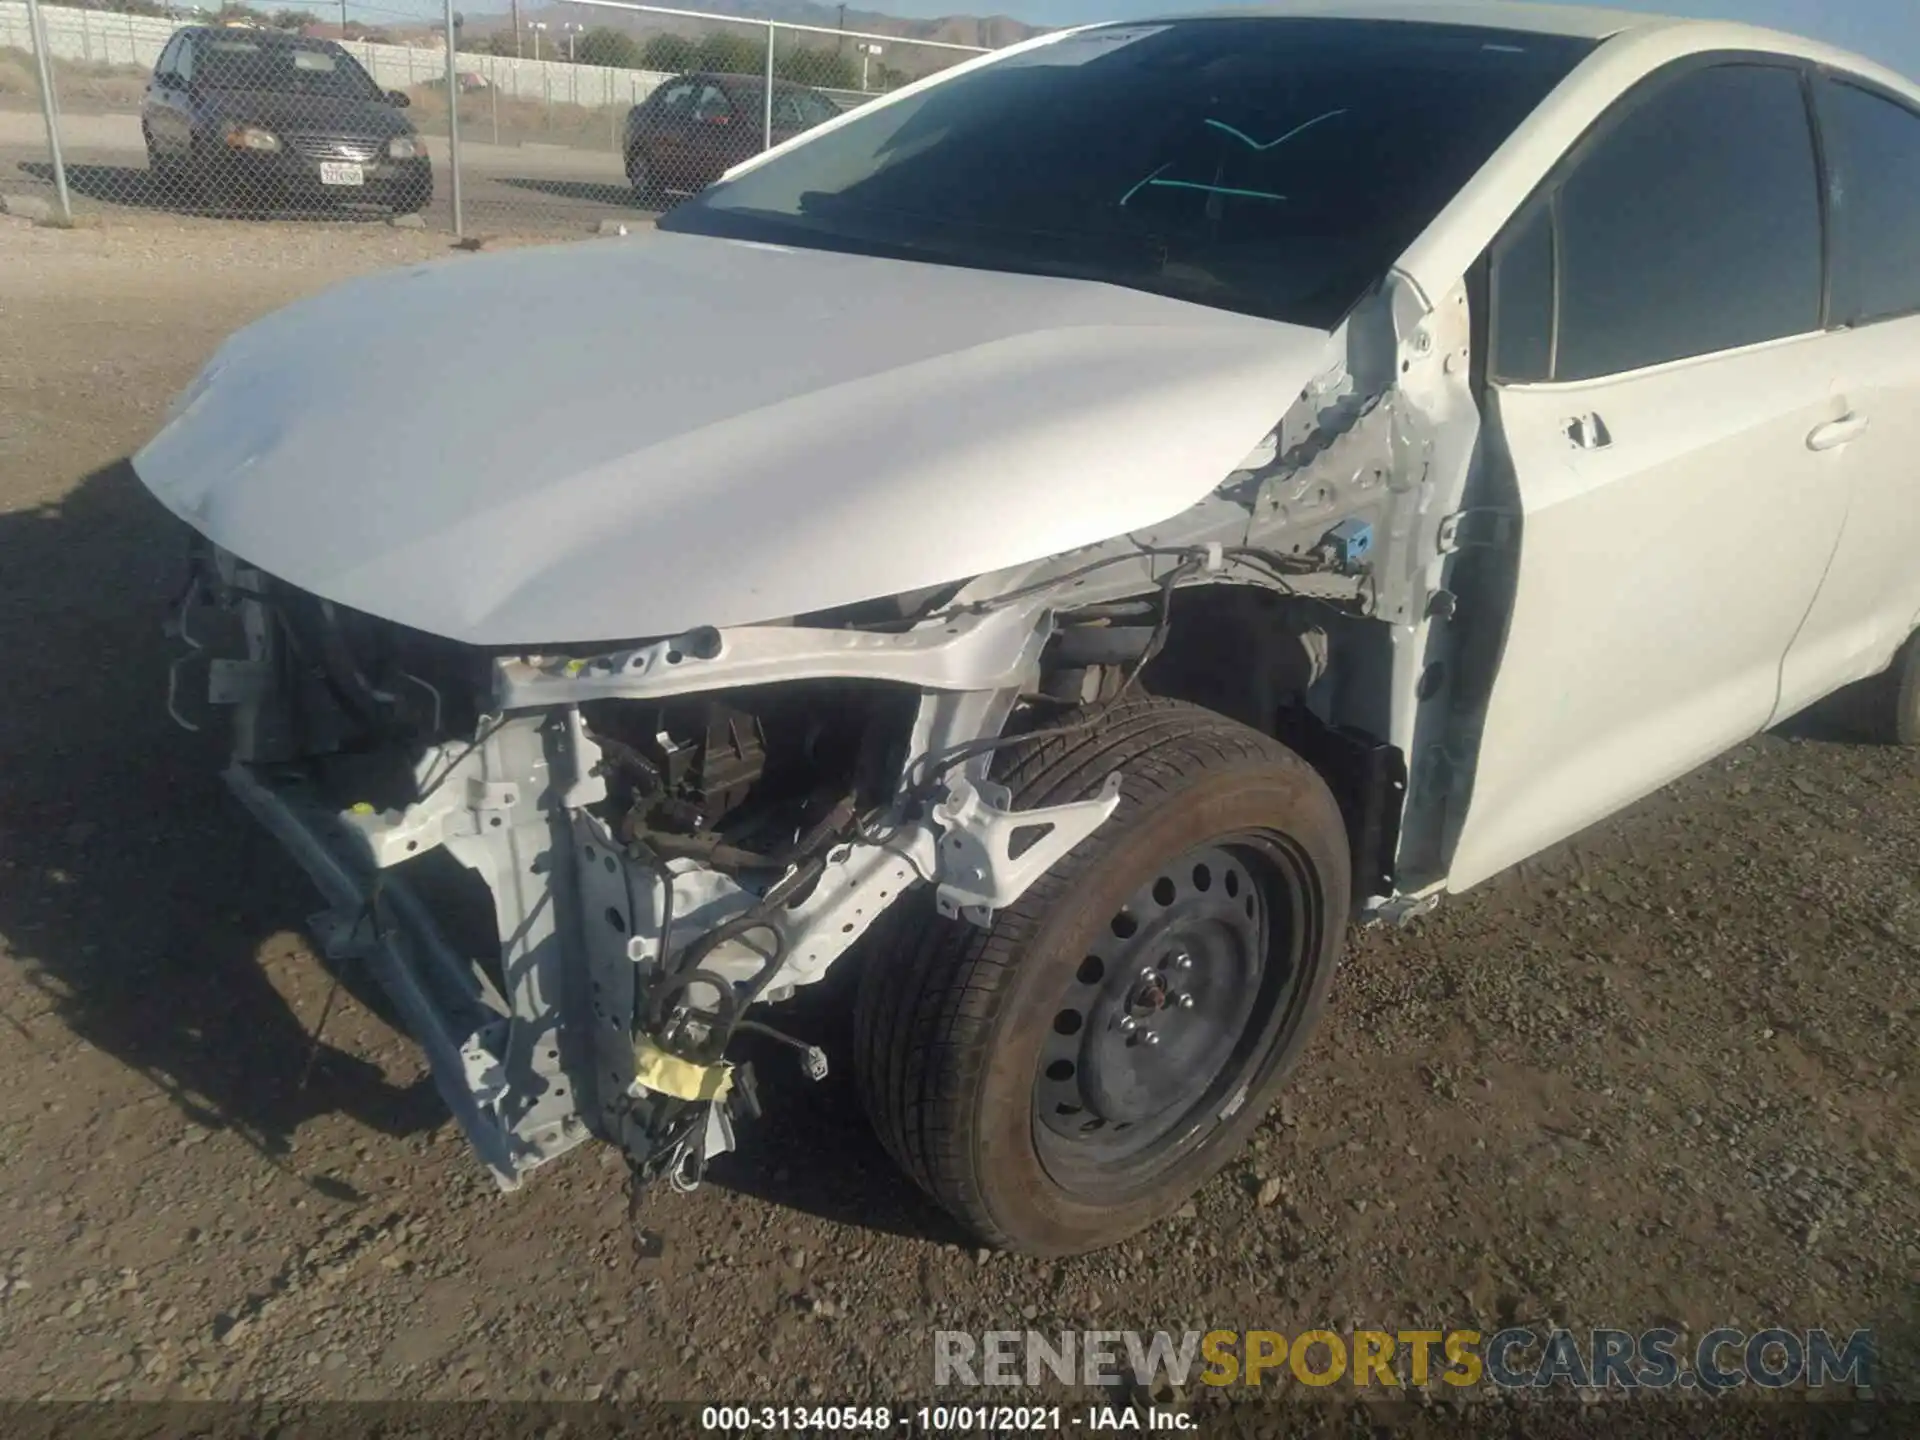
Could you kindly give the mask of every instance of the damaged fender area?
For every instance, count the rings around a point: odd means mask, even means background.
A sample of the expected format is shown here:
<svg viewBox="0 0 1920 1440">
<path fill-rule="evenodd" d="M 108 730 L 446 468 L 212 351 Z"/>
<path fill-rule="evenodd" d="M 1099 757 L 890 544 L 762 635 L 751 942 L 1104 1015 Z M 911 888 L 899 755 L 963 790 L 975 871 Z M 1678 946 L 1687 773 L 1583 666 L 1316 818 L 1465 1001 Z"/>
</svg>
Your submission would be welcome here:
<svg viewBox="0 0 1920 1440">
<path fill-rule="evenodd" d="M 1075 802 L 1018 811 L 994 776 L 995 755 L 1020 739 L 1097 723 L 1102 706 L 1137 688 L 1194 701 L 1278 735 L 1328 775 L 1354 840 L 1360 898 L 1378 913 L 1398 914 L 1443 883 L 1445 835 L 1464 767 L 1444 762 L 1473 706 L 1447 683 L 1453 624 L 1448 580 L 1478 448 L 1465 286 L 1432 305 L 1396 274 L 1328 339 L 1324 364 L 1240 465 L 1195 503 L 1145 529 L 973 578 L 770 623 L 722 626 L 604 646 L 479 648 L 394 625 L 297 590 L 223 550 L 206 547 L 178 627 L 209 667 L 208 700 L 235 708 L 234 793 L 311 874 L 331 907 L 314 924 L 330 957 L 361 960 L 401 1011 L 458 1120 L 503 1188 L 592 1134 L 620 1144 L 638 1178 L 690 1188 L 757 1109 L 758 1078 L 729 1049 L 747 1031 L 794 1049 L 802 1076 L 823 1076 L 826 1057 L 764 1023 L 758 1010 L 818 980 L 909 892 L 930 885 L 940 915 L 982 927 L 1115 813 L 1122 776 L 1112 774 Z M 449 890 L 485 911 L 476 942 L 456 938 Z M 191 687 L 176 666 L 173 708 L 187 724 Z M 207 638 L 209 614 L 232 622 L 227 646 Z"/>
</svg>

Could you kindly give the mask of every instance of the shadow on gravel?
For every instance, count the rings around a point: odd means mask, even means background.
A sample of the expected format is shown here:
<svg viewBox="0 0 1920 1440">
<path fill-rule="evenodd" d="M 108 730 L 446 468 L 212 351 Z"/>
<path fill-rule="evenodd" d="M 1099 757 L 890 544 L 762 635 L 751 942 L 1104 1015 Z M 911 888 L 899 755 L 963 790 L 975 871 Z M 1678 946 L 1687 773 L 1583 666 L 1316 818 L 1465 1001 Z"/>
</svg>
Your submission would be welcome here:
<svg viewBox="0 0 1920 1440">
<path fill-rule="evenodd" d="M 270 983 L 256 956 L 269 937 L 304 930 L 304 916 L 318 907 L 295 867 L 261 839 L 218 779 L 224 736 L 184 733 L 166 717 L 164 699 L 168 650 L 159 625 L 182 575 L 183 531 L 146 493 L 125 461 L 88 475 L 61 504 L 0 513 L 0 573 L 7 577 L 0 617 L 10 694 L 0 713 L 0 929 L 25 978 L 73 1034 L 140 1073 L 196 1125 L 233 1130 L 279 1164 L 296 1129 L 317 1115 L 341 1112 L 383 1133 L 405 1135 L 434 1128 L 448 1117 L 428 1082 L 395 1087 L 370 1063 L 309 1039 L 313 1014 L 297 1015 Z M 336 1195 L 339 1183 L 315 1178 L 315 1188 Z"/>
<path fill-rule="evenodd" d="M 207 218 L 271 221 L 293 220 L 350 222 L 386 219 L 389 213 L 384 207 L 347 208 L 321 205 L 273 205 L 261 200 L 247 202 L 212 194 L 206 187 L 164 185 L 147 168 L 96 164 L 69 164 L 65 168 L 68 185 L 73 194 L 111 204 Z M 50 186 L 54 182 L 50 163 L 29 161 L 19 163 L 22 172 Z"/>
<path fill-rule="evenodd" d="M 217 778 L 227 750 L 224 733 L 184 733 L 165 714 L 166 668 L 175 651 L 159 630 L 183 575 L 184 529 L 151 498 L 124 461 L 87 476 L 59 505 L 0 514 L 0 642 L 8 661 L 9 698 L 0 707 L 0 934 L 42 1003 L 78 1037 L 140 1073 L 193 1124 L 234 1131 L 277 1160 L 303 1122 L 336 1111 L 385 1134 L 430 1131 L 450 1119 L 430 1080 L 398 1088 L 370 1064 L 310 1038 L 317 999 L 296 1014 L 269 981 L 258 957 L 263 941 L 290 932 L 304 935 L 306 916 L 321 906 L 304 875 L 259 832 Z M 837 969 L 832 980 L 770 1018 L 828 1049 L 835 1069 L 822 1084 L 805 1081 L 792 1051 L 769 1041 L 753 1054 L 766 1113 L 740 1135 L 743 1152 L 717 1162 L 710 1182 L 830 1220 L 943 1242 L 964 1237 L 891 1163 L 869 1130 L 851 1081 L 847 1027 L 854 976 Z M 0 1032 L 17 1044 L 34 1043 L 21 1015 L 0 1012 Z M 378 1014 L 383 1000 L 348 973 L 343 983 Z M 310 1181 L 335 1198 L 337 1181 Z"/>
<path fill-rule="evenodd" d="M 1848 685 L 1774 727 L 1772 732 L 1784 738 L 1833 745 L 1892 744 L 1891 740 L 1874 728 L 1892 711 L 1891 677 L 1885 673 Z"/>
<path fill-rule="evenodd" d="M 822 980 L 768 1013 L 766 1022 L 828 1051 L 832 1068 L 822 1083 L 805 1080 L 793 1050 L 755 1037 L 740 1051 L 753 1065 L 765 1114 L 740 1128 L 739 1150 L 715 1161 L 707 1177 L 710 1184 L 832 1222 L 938 1244 L 977 1244 L 895 1166 L 880 1144 L 866 1118 L 852 1072 L 852 1010 L 864 953 L 856 950 Z"/>
<path fill-rule="evenodd" d="M 659 213 L 660 207 L 642 204 L 632 189 L 624 185 L 522 177 L 500 177 L 498 183 L 519 189 L 535 191 L 562 198 L 635 210 L 650 214 Z"/>
<path fill-rule="evenodd" d="M 1894 1314 L 1879 1318 L 1874 1324 L 1876 1359 L 1880 1373 L 1876 1377 L 1876 1390 L 1882 1395 L 1907 1400 L 1920 1399 L 1920 1276 L 1906 1283 L 1900 1305 Z"/>
</svg>

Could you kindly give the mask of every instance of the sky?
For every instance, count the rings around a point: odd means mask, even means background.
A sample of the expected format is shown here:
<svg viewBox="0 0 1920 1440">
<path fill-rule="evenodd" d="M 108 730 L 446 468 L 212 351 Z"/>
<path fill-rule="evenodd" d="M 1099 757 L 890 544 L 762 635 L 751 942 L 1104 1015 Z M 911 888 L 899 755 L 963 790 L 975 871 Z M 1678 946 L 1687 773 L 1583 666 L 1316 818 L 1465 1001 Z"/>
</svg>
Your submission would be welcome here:
<svg viewBox="0 0 1920 1440">
<path fill-rule="evenodd" d="M 1920 0 L 1674 0 L 1670 3 L 1613 0 L 1612 7 L 1715 19 L 1731 19 L 1794 32 L 1848 48 L 1920 80 Z M 983 6 L 1038 25 L 1059 26 L 1217 8 L 1237 0 L 1114 0 L 1009 0 L 992 7 Z M 873 0 L 860 8 L 912 17 L 935 16 L 957 10 L 953 0 Z"/>
<path fill-rule="evenodd" d="M 1803 34 L 1864 54 L 1920 80 L 1920 0 L 1611 0 L 1615 8 L 1745 21 Z M 1036 25 L 1054 27 L 1218 8 L 1249 0 L 849 0 L 850 8 L 910 18 L 929 18 L 952 14 L 1006 14 Z M 351 15 L 371 21 L 377 18 L 438 17 L 441 7 L 435 0 L 349 0 Z M 506 0 L 467 0 L 459 7 L 473 14 L 506 12 Z M 656 3 L 701 9 L 700 0 L 651 0 Z M 327 11 L 336 0 L 319 0 L 313 8 Z M 523 9 L 553 0 L 522 0 Z M 583 18 L 593 13 L 581 6 Z"/>
</svg>

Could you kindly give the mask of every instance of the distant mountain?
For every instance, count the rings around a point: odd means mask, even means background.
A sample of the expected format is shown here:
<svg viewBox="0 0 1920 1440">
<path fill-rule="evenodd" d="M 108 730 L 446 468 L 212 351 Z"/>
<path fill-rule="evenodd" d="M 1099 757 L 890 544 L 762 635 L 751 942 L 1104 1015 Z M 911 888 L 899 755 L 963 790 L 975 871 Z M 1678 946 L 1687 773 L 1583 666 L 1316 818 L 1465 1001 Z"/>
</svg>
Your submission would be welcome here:
<svg viewBox="0 0 1920 1440">
<path fill-rule="evenodd" d="M 1000 48 L 1042 32 L 1045 27 L 1033 26 L 1003 15 L 985 16 L 958 15 L 931 19 L 910 19 L 808 0 L 697 0 L 688 7 L 748 20 L 773 21 L 988 48 Z M 546 22 L 551 37 L 565 21 L 591 28 L 607 27 L 642 36 L 669 31 L 690 36 L 716 31 L 749 34 L 745 26 L 594 7 L 566 5 L 535 7 L 530 0 L 520 8 L 522 29 L 537 21 Z M 465 28 L 469 34 L 484 35 L 512 29 L 510 16 L 471 14 Z M 815 36 L 804 43 L 832 46 L 831 36 Z"/>
</svg>

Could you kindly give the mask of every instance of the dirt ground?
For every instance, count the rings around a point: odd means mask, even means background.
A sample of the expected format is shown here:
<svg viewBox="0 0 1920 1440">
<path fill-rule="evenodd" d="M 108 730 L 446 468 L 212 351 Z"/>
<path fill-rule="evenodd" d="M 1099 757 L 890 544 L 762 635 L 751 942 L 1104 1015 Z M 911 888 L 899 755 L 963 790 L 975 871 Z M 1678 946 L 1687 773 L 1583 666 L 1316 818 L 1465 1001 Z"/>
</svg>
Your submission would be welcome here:
<svg viewBox="0 0 1920 1440">
<path fill-rule="evenodd" d="M 315 897 L 218 785 L 219 736 L 184 734 L 165 718 L 162 610 L 178 575 L 171 535 L 123 463 L 223 335 L 273 306 L 356 271 L 448 255 L 445 236 L 374 230 L 148 219 L 62 233 L 0 219 L 0 753 L 0 1398 L 178 1397 L 858 1400 L 931 1394 L 931 1331 L 1009 1328 L 1498 1328 L 1502 1323 L 1876 1330 L 1883 1392 L 1914 1394 L 1920 1318 L 1920 1075 L 1920 761 L 1816 717 L 1764 737 L 1406 930 L 1358 933 L 1310 1059 L 1250 1150 L 1169 1226 L 1111 1252 L 1062 1263 L 974 1253 L 886 1162 L 855 1106 L 843 1065 L 817 1089 L 764 1069 L 770 1112 L 697 1196 L 655 1201 L 666 1255 L 636 1261 L 624 1217 L 623 1172 L 606 1151 L 581 1149 L 506 1198 L 492 1191 L 434 1096 L 411 1046 L 347 994 L 312 1043 L 331 985 L 301 936 Z"/>
</svg>

